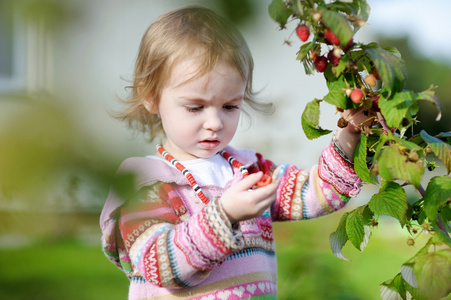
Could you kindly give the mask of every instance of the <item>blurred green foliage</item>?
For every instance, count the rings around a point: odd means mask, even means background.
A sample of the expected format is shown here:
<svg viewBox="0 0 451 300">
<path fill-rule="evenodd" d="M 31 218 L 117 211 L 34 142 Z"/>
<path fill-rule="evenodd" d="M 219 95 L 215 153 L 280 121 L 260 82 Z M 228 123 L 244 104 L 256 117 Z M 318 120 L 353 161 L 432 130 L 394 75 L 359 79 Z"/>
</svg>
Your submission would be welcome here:
<svg viewBox="0 0 451 300">
<path fill-rule="evenodd" d="M 440 121 L 436 121 L 438 109 L 429 102 L 423 101 L 419 101 L 420 108 L 418 118 L 421 122 L 415 126 L 415 131 L 419 132 L 423 129 L 431 135 L 436 135 L 442 132 L 446 132 L 451 130 L 451 119 L 447 115 L 451 110 L 451 60 L 446 60 L 442 58 L 433 58 L 427 57 L 416 51 L 414 47 L 409 42 L 408 37 L 393 38 L 389 38 L 381 36 L 377 39 L 381 46 L 394 46 L 399 50 L 406 64 L 408 72 L 408 76 L 406 89 L 418 91 L 426 90 L 433 84 L 437 86 L 436 93 L 442 105 L 442 111 L 443 115 Z"/>
</svg>

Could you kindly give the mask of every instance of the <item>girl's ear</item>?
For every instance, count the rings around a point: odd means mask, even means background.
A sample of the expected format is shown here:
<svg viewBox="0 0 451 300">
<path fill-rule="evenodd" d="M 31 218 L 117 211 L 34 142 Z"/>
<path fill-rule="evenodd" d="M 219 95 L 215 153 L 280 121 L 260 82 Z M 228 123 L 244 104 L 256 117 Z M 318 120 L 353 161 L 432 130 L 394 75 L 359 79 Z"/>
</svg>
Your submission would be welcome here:
<svg viewBox="0 0 451 300">
<path fill-rule="evenodd" d="M 143 105 L 148 112 L 152 114 L 156 114 L 160 111 L 158 111 L 158 107 L 150 97 L 145 97 L 147 98 L 143 99 Z"/>
<path fill-rule="evenodd" d="M 152 96 L 148 95 L 144 98 L 143 97 L 142 103 L 145 108 L 149 113 L 153 114 L 157 114 L 158 112 L 158 105 L 153 101 Z M 140 94 L 142 90 L 142 87 L 138 87 L 138 94 Z"/>
</svg>

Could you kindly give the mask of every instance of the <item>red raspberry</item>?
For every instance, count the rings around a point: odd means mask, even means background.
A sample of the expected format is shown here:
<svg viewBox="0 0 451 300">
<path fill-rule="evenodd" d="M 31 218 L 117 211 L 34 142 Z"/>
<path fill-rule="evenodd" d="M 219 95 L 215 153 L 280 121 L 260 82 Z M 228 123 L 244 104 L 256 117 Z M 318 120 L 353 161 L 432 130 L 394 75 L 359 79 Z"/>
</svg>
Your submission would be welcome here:
<svg viewBox="0 0 451 300">
<path fill-rule="evenodd" d="M 359 104 L 361 101 L 363 97 L 363 93 L 361 89 L 357 88 L 353 90 L 350 96 L 352 102 Z"/>
<path fill-rule="evenodd" d="M 346 52 L 347 51 L 354 45 L 354 43 L 353 39 L 351 39 L 344 48 L 343 50 Z"/>
<path fill-rule="evenodd" d="M 263 187 L 268 185 L 272 183 L 272 179 L 269 175 L 265 174 L 264 174 L 261 179 L 257 182 L 257 186 L 259 187 Z"/>
<path fill-rule="evenodd" d="M 379 101 L 380 95 L 377 95 L 372 98 L 372 109 L 377 112 L 380 112 Z"/>
<path fill-rule="evenodd" d="M 337 66 L 339 63 L 341 58 L 336 56 L 335 57 L 334 51 L 330 51 L 327 56 L 327 57 L 329 61 L 332 65 Z"/>
<path fill-rule="evenodd" d="M 326 57 L 322 56 L 318 56 L 314 58 L 313 62 L 317 71 L 322 73 L 323 72 L 326 70 L 328 62 Z"/>
<path fill-rule="evenodd" d="M 374 74 L 369 74 L 371 75 L 366 76 L 364 80 L 367 85 L 371 87 L 375 87 L 377 83 L 376 78 Z"/>
<path fill-rule="evenodd" d="M 325 37 L 327 41 L 334 45 L 340 45 L 340 41 L 338 37 L 328 28 L 325 33 Z"/>
<path fill-rule="evenodd" d="M 296 29 L 296 33 L 300 40 L 304 42 L 308 40 L 310 33 L 308 26 L 304 24 L 300 24 Z"/>
</svg>

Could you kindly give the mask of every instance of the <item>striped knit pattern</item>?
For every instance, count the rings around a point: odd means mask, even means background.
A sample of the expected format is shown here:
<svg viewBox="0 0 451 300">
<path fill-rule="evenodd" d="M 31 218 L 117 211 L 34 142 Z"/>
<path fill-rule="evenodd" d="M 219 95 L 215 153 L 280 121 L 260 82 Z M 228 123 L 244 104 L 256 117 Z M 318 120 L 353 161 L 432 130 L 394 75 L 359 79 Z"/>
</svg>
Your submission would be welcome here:
<svg viewBox="0 0 451 300">
<path fill-rule="evenodd" d="M 241 222 L 236 226 L 231 224 L 221 206 L 220 198 L 224 190 L 216 187 L 202 187 L 213 199 L 206 204 L 198 202 L 189 185 L 167 182 L 170 174 L 176 177 L 172 167 L 159 163 L 159 174 L 166 182 L 158 181 L 146 186 L 148 180 L 137 178 L 145 183 L 138 192 L 141 196 L 122 203 L 112 193 L 108 199 L 102 216 L 110 216 L 102 222 L 102 243 L 105 255 L 130 277 L 129 299 L 264 299 L 276 299 L 277 287 L 277 269 L 272 222 L 278 221 L 310 219 L 331 213 L 343 207 L 350 195 L 338 193 L 359 186 L 360 182 L 341 160 L 333 159 L 327 162 L 327 174 L 334 172 L 339 178 L 332 184 L 318 175 L 324 169 L 323 160 L 329 156 L 337 157 L 333 147 L 328 146 L 318 166 L 312 167 L 310 171 L 298 169 L 294 165 L 284 164 L 277 166 L 257 154 L 244 161 L 242 152 L 230 149 L 231 155 L 240 159 L 251 174 L 261 170 L 267 172 L 280 182 L 277 192 L 277 198 L 273 205 L 259 217 Z M 145 169 L 155 173 L 157 160 L 147 159 L 135 165 L 149 164 Z M 243 178 L 238 171 L 240 165 L 231 163 L 235 169 L 234 184 Z M 118 207 L 110 211 L 110 207 Z"/>
</svg>

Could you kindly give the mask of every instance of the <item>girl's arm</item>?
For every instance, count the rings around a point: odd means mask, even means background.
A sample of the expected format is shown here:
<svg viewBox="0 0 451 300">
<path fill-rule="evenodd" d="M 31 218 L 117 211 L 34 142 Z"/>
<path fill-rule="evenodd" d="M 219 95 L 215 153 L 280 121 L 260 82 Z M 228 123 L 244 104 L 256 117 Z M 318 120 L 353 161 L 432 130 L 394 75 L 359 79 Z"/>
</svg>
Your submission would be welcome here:
<svg viewBox="0 0 451 300">
<path fill-rule="evenodd" d="M 350 198 L 356 196 L 360 191 L 361 181 L 355 173 L 353 163 L 353 152 L 360 140 L 360 129 L 362 124 L 371 126 L 372 118 L 364 113 L 363 109 L 349 110 L 343 112 L 343 117 L 349 122 L 347 127 L 336 130 L 332 142 L 324 149 L 320 157 L 318 165 L 313 167 L 308 171 L 299 169 L 295 166 L 286 164 L 277 167 L 273 177 L 280 178 L 280 184 L 277 194 L 277 199 L 272 208 L 272 216 L 274 220 L 284 220 L 307 219 L 317 217 L 334 212 L 344 207 Z"/>
</svg>

